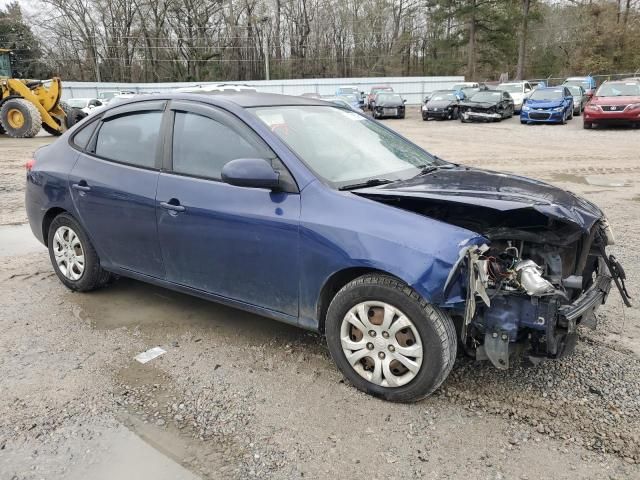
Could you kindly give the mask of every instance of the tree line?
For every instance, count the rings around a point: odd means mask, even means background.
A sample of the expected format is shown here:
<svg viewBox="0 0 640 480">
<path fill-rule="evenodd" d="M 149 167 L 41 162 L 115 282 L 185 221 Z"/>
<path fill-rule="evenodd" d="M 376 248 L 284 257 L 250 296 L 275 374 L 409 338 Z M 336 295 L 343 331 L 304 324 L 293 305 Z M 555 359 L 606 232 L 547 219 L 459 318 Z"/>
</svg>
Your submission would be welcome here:
<svg viewBox="0 0 640 480">
<path fill-rule="evenodd" d="M 135 82 L 246 80 L 289 78 L 376 76 L 463 75 L 468 79 L 533 78 L 591 73 L 634 72 L 640 69 L 640 0 L 139 0 L 31 0 L 28 14 L 15 1 L 0 11 L 0 48 L 12 48 L 18 74 L 37 79 L 59 74 L 65 80 Z"/>
</svg>

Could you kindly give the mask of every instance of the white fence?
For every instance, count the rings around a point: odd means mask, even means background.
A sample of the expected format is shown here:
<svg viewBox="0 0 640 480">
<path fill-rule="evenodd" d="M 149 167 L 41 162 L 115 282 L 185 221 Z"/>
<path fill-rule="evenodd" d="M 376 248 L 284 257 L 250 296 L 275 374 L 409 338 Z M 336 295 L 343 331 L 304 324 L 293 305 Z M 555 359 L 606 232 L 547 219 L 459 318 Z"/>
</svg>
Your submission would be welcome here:
<svg viewBox="0 0 640 480">
<path fill-rule="evenodd" d="M 455 83 L 464 82 L 464 76 L 449 76 L 445 77 L 376 77 L 323 79 L 305 79 L 246 81 L 238 83 L 254 86 L 260 92 L 275 93 L 293 95 L 300 95 L 304 93 L 316 93 L 320 95 L 334 95 L 338 86 L 357 86 L 360 90 L 368 93 L 373 86 L 382 85 L 390 86 L 407 100 L 407 104 L 416 105 L 421 103 L 426 93 L 440 89 L 450 89 Z M 63 99 L 97 97 L 99 92 L 118 90 L 128 90 L 140 93 L 165 93 L 173 91 L 177 88 L 207 84 L 228 83 L 234 82 L 200 82 L 178 83 L 133 83 L 63 82 Z"/>
</svg>

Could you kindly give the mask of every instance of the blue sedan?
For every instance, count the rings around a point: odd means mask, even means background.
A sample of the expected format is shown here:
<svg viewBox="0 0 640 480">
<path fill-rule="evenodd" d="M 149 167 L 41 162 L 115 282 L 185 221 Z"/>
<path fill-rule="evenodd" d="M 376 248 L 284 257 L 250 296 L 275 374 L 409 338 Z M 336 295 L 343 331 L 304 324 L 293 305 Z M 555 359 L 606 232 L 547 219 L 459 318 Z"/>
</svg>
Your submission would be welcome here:
<svg viewBox="0 0 640 480">
<path fill-rule="evenodd" d="M 39 149 L 27 167 L 26 207 L 33 234 L 48 247 L 53 268 L 60 281 L 72 291 L 86 292 L 105 286 L 121 275 L 222 303 L 325 334 L 331 355 L 347 379 L 360 390 L 391 401 L 414 401 L 434 392 L 452 370 L 459 341 L 469 353 L 508 369 L 511 353 L 523 350 L 532 358 L 558 358 L 571 352 L 577 336 L 575 327 L 605 300 L 612 279 L 624 287 L 617 260 L 604 254 L 614 235 L 598 207 L 570 193 L 535 180 L 460 166 L 439 159 L 368 117 L 316 99 L 242 92 L 216 95 L 177 94 L 140 97 L 113 105 L 79 123 L 50 145 Z"/>
<path fill-rule="evenodd" d="M 573 118 L 574 104 L 573 96 L 571 92 L 567 87 L 561 86 L 553 87 L 539 88 L 533 91 L 521 109 L 520 118 L 522 124 L 533 123 L 557 123 L 564 124 Z"/>
</svg>

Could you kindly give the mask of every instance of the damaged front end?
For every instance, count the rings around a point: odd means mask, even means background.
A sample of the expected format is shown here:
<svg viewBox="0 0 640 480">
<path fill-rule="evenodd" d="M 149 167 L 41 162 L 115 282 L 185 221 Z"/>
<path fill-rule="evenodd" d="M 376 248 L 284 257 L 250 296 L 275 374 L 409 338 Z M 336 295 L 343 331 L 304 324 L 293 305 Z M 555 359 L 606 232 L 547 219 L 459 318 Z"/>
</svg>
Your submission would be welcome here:
<svg viewBox="0 0 640 480">
<path fill-rule="evenodd" d="M 407 181 L 360 190 L 356 193 L 370 199 L 475 232 L 487 240 L 485 244 L 464 246 L 444 285 L 441 307 L 447 308 L 458 324 L 462 343 L 469 353 L 480 359 L 489 359 L 497 368 L 507 369 L 512 354 L 520 350 L 534 362 L 546 358 L 559 358 L 571 352 L 576 344 L 576 325 L 596 326 L 595 309 L 606 300 L 612 283 L 616 285 L 626 305 L 631 306 L 624 282 L 624 270 L 614 257 L 605 251 L 614 241 L 612 231 L 602 211 L 590 202 L 569 192 L 533 179 L 466 167 L 450 165 Z"/>
<path fill-rule="evenodd" d="M 625 302 L 630 307 L 629 296 L 624 285 L 624 271 L 613 255 L 607 256 L 604 248 L 613 243 L 613 235 L 605 219 L 594 225 L 589 235 L 568 245 L 554 245 L 521 240 L 500 239 L 492 241 L 490 245 L 471 246 L 462 250 L 459 261 L 451 272 L 446 288 L 453 279 L 462 275 L 467 291 L 464 314 L 461 320 L 461 339 L 467 351 L 480 360 L 489 359 L 498 369 L 508 369 L 510 357 L 515 353 L 524 353 L 533 363 L 546 358 L 559 358 L 573 352 L 577 339 L 576 327 L 579 323 L 595 329 L 596 319 L 594 312 L 607 298 L 612 282 L 616 283 Z"/>
</svg>

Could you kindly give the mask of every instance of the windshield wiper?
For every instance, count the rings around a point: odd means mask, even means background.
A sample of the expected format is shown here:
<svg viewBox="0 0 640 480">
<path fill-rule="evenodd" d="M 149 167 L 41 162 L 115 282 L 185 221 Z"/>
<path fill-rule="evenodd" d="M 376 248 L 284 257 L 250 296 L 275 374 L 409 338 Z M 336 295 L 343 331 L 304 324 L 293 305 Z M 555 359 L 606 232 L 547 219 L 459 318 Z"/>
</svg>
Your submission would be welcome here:
<svg viewBox="0 0 640 480">
<path fill-rule="evenodd" d="M 455 164 L 446 164 L 444 165 L 440 165 L 424 166 L 423 165 L 421 171 L 413 178 L 422 176 L 427 175 L 435 171 L 442 169 L 451 169 L 459 165 Z"/>
<path fill-rule="evenodd" d="M 377 186 L 392 183 L 392 180 L 384 179 L 374 178 L 361 183 L 348 185 L 343 186 L 338 189 L 342 191 L 368 187 Z"/>
</svg>

